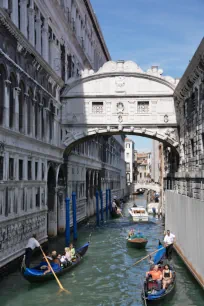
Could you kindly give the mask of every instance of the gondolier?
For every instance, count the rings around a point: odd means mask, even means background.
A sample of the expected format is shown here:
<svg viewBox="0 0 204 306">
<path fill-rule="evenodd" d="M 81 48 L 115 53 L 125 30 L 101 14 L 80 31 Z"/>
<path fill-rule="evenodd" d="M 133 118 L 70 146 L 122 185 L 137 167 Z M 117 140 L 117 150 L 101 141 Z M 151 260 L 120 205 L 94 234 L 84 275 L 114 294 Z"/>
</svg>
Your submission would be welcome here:
<svg viewBox="0 0 204 306">
<path fill-rule="evenodd" d="M 164 244 L 166 248 L 166 258 L 169 260 L 173 259 L 172 258 L 173 244 L 175 241 L 175 235 L 170 232 L 170 230 L 167 230 L 167 232 L 164 238 Z"/>
<path fill-rule="evenodd" d="M 36 234 L 32 234 L 34 235 L 29 239 L 25 249 L 25 264 L 27 268 L 29 268 L 32 255 L 33 250 L 38 247 L 40 247 L 40 245 L 38 241 L 36 239 Z"/>
</svg>

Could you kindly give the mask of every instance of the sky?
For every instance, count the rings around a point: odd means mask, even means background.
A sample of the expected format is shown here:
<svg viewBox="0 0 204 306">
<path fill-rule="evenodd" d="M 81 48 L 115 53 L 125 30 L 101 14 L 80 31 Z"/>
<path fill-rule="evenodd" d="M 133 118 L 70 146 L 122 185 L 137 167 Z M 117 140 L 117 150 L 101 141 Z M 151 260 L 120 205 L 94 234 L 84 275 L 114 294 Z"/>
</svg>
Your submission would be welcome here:
<svg viewBox="0 0 204 306">
<path fill-rule="evenodd" d="M 105 40 L 111 56 L 112 60 L 133 60 L 145 71 L 153 65 L 157 65 L 164 71 L 163 75 L 169 75 L 173 77 L 181 77 L 204 35 L 204 0 L 109 0 L 91 0 L 92 5 L 99 21 Z M 151 149 L 152 143 L 151 139 L 142 138 L 138 138 L 134 136 L 128 136 L 135 141 L 135 147 L 139 149 Z"/>
</svg>

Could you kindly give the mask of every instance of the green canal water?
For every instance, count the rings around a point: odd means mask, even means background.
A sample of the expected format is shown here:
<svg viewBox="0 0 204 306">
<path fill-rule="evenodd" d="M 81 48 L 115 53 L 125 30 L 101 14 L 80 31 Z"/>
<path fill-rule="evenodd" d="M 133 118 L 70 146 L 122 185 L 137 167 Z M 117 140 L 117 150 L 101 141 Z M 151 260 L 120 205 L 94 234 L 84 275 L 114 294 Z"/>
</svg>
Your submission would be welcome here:
<svg viewBox="0 0 204 306">
<path fill-rule="evenodd" d="M 77 248 L 78 247 L 88 241 L 91 232 L 91 244 L 88 251 L 81 264 L 69 273 L 59 278 L 65 288 L 71 291 L 71 295 L 63 293 L 58 294 L 58 285 L 54 280 L 44 284 L 32 285 L 22 278 L 19 272 L 12 273 L 0 283 L 0 306 L 38 306 L 42 305 L 55 306 L 114 306 L 118 305 L 125 306 L 138 306 L 143 305 L 141 298 L 142 281 L 145 273 L 148 269 L 148 261 L 143 261 L 138 266 L 130 267 L 139 259 L 156 249 L 158 243 L 158 239 L 162 239 L 164 228 L 163 221 L 152 217 L 149 224 L 137 225 L 132 223 L 127 211 L 128 207 L 133 205 L 131 201 L 125 205 L 123 213 L 125 217 L 115 220 L 108 220 L 99 228 L 95 227 L 94 223 L 95 219 L 91 220 L 90 223 L 81 227 L 78 232 Z M 177 275 L 177 282 L 175 291 L 172 297 L 166 301 L 156 305 L 167 306 L 204 306 L 204 294 L 202 290 L 186 268 L 178 256 L 174 254 L 173 262 Z M 128 230 L 132 228 L 140 229 L 149 239 L 146 249 L 142 250 L 132 249 L 127 248 L 125 240 Z M 60 238 L 57 242 L 53 242 L 49 247 L 62 251 L 64 242 L 64 238 Z M 144 198 L 138 197 L 137 204 L 145 204 Z"/>
</svg>

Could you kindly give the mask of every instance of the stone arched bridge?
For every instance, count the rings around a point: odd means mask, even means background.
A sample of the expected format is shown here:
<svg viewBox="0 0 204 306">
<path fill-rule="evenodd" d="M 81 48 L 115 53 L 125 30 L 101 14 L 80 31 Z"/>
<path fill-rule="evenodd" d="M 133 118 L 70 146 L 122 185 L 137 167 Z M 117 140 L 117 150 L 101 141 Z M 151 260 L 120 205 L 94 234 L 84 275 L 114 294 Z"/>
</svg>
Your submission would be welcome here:
<svg viewBox="0 0 204 306">
<path fill-rule="evenodd" d="M 156 192 L 160 192 L 160 190 L 161 186 L 157 184 L 151 183 L 134 183 L 134 192 L 138 189 L 148 189 L 152 190 Z"/>
</svg>

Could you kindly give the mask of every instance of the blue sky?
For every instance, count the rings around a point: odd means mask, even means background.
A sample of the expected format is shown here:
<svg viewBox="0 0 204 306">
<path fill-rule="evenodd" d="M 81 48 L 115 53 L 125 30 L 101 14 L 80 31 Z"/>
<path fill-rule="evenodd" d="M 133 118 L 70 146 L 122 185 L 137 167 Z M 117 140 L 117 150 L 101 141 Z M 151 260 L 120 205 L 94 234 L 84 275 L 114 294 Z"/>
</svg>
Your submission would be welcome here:
<svg viewBox="0 0 204 306">
<path fill-rule="evenodd" d="M 110 53 L 113 60 L 133 60 L 145 71 L 152 65 L 159 65 L 164 71 L 163 75 L 169 75 L 173 77 L 181 77 L 198 46 L 204 34 L 204 0 L 110 0 L 91 0 L 92 5 L 97 16 L 101 27 Z M 152 140 L 144 138 L 136 138 L 136 147 L 143 149 L 146 148 L 150 149 Z"/>
</svg>

